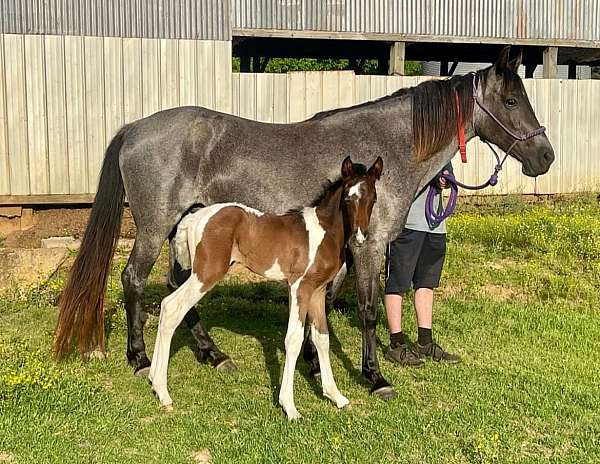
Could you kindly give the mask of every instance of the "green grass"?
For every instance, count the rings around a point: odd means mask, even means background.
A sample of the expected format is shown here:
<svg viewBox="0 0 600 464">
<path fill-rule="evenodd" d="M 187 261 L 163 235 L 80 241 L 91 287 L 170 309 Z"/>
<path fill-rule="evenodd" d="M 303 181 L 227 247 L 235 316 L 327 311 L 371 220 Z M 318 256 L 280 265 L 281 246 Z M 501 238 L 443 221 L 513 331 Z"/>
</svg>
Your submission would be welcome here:
<svg viewBox="0 0 600 464">
<path fill-rule="evenodd" d="M 319 385 L 307 377 L 307 368 L 301 361 L 296 376 L 296 405 L 304 417 L 300 422 L 288 424 L 276 402 L 283 361 L 283 342 L 287 318 L 287 290 L 271 283 L 244 283 L 231 278 L 203 301 L 201 315 L 216 342 L 239 366 L 237 373 L 225 374 L 197 363 L 190 349 L 191 338 L 182 326 L 174 338 L 169 380 L 176 411 L 162 412 L 146 381 L 133 377 L 124 357 L 126 331 L 118 275 L 127 257 L 118 254 L 109 291 L 109 359 L 84 363 L 76 359 L 56 365 L 48 354 L 57 310 L 51 305 L 62 285 L 64 275 L 35 290 L 14 289 L 0 300 L 0 460 L 23 463 L 106 462 L 147 462 L 192 463 L 194 453 L 208 448 L 214 462 L 424 462 L 428 463 L 523 462 L 600 462 L 600 345 L 599 298 L 600 278 L 600 208 L 591 195 L 557 203 L 549 201 L 532 204 L 512 199 L 465 207 L 451 220 L 449 249 L 443 282 L 436 299 L 434 331 L 442 345 L 459 353 L 465 362 L 455 367 L 429 363 L 420 370 L 400 369 L 381 358 L 388 339 L 384 323 L 378 326 L 381 369 L 399 391 L 399 397 L 388 404 L 371 397 L 360 376 L 361 341 L 352 291 L 342 295 L 352 310 L 347 316 L 334 311 L 329 318 L 332 334 L 332 364 L 339 388 L 351 401 L 351 409 L 340 411 L 321 396 Z M 152 275 L 146 303 L 152 313 L 147 321 L 146 340 L 151 353 L 156 333 L 156 309 L 166 290 L 163 284 L 166 260 L 164 255 Z M 414 314 L 409 304 L 405 314 L 405 328 L 411 335 L 415 333 Z"/>
</svg>

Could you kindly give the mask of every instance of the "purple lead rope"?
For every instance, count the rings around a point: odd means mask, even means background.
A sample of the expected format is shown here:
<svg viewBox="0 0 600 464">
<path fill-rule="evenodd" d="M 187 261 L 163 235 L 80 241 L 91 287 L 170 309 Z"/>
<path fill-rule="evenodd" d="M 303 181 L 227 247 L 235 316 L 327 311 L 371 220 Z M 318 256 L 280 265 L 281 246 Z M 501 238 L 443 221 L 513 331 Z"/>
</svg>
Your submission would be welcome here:
<svg viewBox="0 0 600 464">
<path fill-rule="evenodd" d="M 506 154 L 501 161 L 497 153 L 489 143 L 483 140 L 490 147 L 496 159 L 496 163 L 493 172 L 487 181 L 479 185 L 471 186 L 458 181 L 453 174 L 443 174 L 442 176 L 450 185 L 450 192 L 447 204 L 445 208 L 441 206 L 436 210 L 434 206 L 435 196 L 441 194 L 441 190 L 435 185 L 431 185 L 428 192 L 425 204 L 425 215 L 430 228 L 435 229 L 454 212 L 456 206 L 458 194 L 458 187 L 470 190 L 478 190 L 483 189 L 489 186 L 495 186 L 498 181 L 498 176 L 508 155 Z"/>
</svg>

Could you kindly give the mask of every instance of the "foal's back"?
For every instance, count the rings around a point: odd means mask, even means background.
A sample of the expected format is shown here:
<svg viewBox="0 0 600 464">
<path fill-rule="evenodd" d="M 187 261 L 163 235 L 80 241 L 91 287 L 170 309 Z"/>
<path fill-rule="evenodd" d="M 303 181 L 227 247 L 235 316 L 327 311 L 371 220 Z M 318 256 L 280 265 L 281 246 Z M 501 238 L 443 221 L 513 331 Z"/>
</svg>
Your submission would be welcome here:
<svg viewBox="0 0 600 464">
<path fill-rule="evenodd" d="M 201 282 L 208 284 L 224 275 L 231 264 L 235 262 L 241 263 L 257 274 L 273 280 L 284 280 L 291 283 L 304 274 L 314 257 L 317 248 L 325 233 L 320 227 L 314 208 L 306 208 L 300 212 L 282 215 L 265 214 L 255 209 L 236 203 L 224 203 L 209 206 L 184 217 L 178 226 L 175 238 L 175 251 L 176 259 L 184 269 L 192 269 Z"/>
</svg>

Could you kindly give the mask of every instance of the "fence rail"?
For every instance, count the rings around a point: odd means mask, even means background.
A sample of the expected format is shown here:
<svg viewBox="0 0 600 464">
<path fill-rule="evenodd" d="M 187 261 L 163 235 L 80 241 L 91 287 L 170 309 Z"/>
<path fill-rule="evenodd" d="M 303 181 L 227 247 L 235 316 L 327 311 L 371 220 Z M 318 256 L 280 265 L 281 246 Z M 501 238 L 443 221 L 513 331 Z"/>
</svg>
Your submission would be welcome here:
<svg viewBox="0 0 600 464">
<path fill-rule="evenodd" d="M 239 74 L 231 72 L 231 42 L 154 39 L 2 34 L 0 38 L 0 204 L 34 196 L 48 202 L 56 195 L 57 202 L 78 201 L 95 192 L 98 175 L 107 143 L 121 125 L 166 108 L 184 105 L 200 105 L 262 121 L 283 123 L 302 120 L 319 111 L 356 104 L 388 94 L 401 87 L 416 85 L 428 77 L 356 76 L 350 71 L 277 74 Z M 549 173 L 536 181 L 521 175 L 519 162 L 509 159 L 499 185 L 485 193 L 567 193 L 598 189 L 600 185 L 600 132 L 597 125 L 600 120 L 600 81 L 525 80 L 525 85 L 541 123 L 548 127 L 548 135 L 556 150 L 557 159 Z M 470 184 L 489 177 L 493 162 L 486 147 L 476 141 L 470 141 L 468 164 L 455 163 L 456 175 Z"/>
</svg>

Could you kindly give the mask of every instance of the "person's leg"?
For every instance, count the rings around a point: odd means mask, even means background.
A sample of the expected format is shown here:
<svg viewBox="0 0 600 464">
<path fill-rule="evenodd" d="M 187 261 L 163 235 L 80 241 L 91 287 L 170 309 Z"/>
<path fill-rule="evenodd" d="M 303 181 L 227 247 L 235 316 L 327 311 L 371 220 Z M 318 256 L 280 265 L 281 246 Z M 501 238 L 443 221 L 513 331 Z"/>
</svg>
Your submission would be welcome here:
<svg viewBox="0 0 600 464">
<path fill-rule="evenodd" d="M 415 292 L 415 308 L 418 325 L 418 338 L 415 351 L 423 358 L 427 358 L 448 363 L 460 363 L 460 358 L 456 355 L 447 352 L 438 344 L 434 340 L 432 334 L 433 290 L 438 287 L 445 257 L 446 247 L 446 234 L 428 233 L 424 240 L 423 248 L 416 266 L 414 278 Z"/>
<path fill-rule="evenodd" d="M 422 365 L 422 361 L 411 350 L 407 339 L 402 331 L 402 306 L 404 295 L 410 288 L 423 237 L 423 233 L 405 229 L 398 238 L 389 244 L 386 255 L 386 274 L 384 302 L 390 335 L 390 346 L 386 353 L 386 359 L 401 365 L 410 366 Z"/>
<path fill-rule="evenodd" d="M 414 298 L 416 315 L 418 330 L 418 338 L 417 340 L 420 345 L 425 345 L 432 342 L 432 323 L 433 301 L 433 288 L 422 287 L 416 289 Z"/>
</svg>

